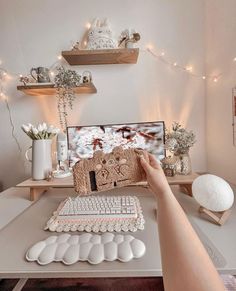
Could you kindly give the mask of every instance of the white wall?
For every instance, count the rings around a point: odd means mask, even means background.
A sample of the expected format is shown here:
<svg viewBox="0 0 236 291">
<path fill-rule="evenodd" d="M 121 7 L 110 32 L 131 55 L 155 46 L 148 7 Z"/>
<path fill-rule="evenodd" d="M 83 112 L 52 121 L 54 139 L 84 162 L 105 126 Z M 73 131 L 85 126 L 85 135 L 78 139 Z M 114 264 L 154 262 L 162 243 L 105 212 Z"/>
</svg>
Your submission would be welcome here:
<svg viewBox="0 0 236 291">
<path fill-rule="evenodd" d="M 207 154 L 208 170 L 213 173 L 223 177 L 236 185 L 236 149 L 233 145 L 232 114 L 232 87 L 236 86 L 236 63 L 232 62 L 236 55 L 236 0 L 230 0 L 223 1 L 219 0 L 207 0 L 206 12 L 206 28 L 207 52 L 206 56 L 207 64 L 207 70 L 209 74 L 216 74 L 221 73 L 223 74 L 217 83 L 208 82 L 207 89 Z"/>
<path fill-rule="evenodd" d="M 4 61 L 3 65 L 11 72 L 26 74 L 33 66 L 50 66 L 56 59 L 61 50 L 69 49 L 72 43 L 81 38 L 84 33 L 86 22 L 90 21 L 95 17 L 108 17 L 117 36 L 123 28 L 134 27 L 141 33 L 140 47 L 144 47 L 150 42 L 159 50 L 165 49 L 167 56 L 183 65 L 191 64 L 197 72 L 204 73 L 205 55 L 205 47 L 204 0 L 148 0 L 144 1 L 134 0 L 119 1 L 115 0 L 86 1 L 78 0 L 43 0 L 39 1 L 21 0 L 0 0 L 0 58 Z M 173 121 L 179 121 L 197 134 L 197 143 L 191 152 L 194 170 L 206 171 L 205 116 L 205 90 L 204 81 L 190 76 L 184 72 L 172 69 L 145 52 L 140 52 L 139 60 L 137 65 L 114 65 L 82 67 L 75 67 L 81 72 L 86 69 L 91 70 L 98 90 L 96 95 L 77 96 L 73 112 L 69 116 L 69 124 L 90 124 L 164 120 L 169 127 Z M 16 80 L 13 78 L 5 83 L 8 94 L 17 135 L 24 152 L 31 142 L 20 129 L 20 124 L 29 122 L 34 123 L 45 121 L 58 125 L 56 98 L 44 96 L 36 97 L 27 96 L 16 90 Z M 24 160 L 23 153 L 20 157 L 12 137 L 8 116 L 4 102 L 0 101 L 0 180 L 6 188 L 15 184 L 30 175 L 29 165 Z"/>
</svg>

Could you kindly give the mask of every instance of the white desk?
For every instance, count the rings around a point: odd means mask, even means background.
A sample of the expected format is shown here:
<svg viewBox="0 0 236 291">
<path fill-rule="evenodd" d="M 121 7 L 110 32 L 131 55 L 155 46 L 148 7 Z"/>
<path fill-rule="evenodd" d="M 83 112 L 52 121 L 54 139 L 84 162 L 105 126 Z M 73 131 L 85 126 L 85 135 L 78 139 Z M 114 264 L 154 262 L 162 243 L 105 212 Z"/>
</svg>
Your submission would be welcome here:
<svg viewBox="0 0 236 291">
<path fill-rule="evenodd" d="M 11 221 L 20 214 L 34 202 L 29 201 L 28 196 L 28 192 L 25 188 L 20 191 L 16 188 L 10 188 L 0 193 L 0 230 Z"/>
<path fill-rule="evenodd" d="M 144 213 L 146 223 L 144 231 L 138 231 L 132 235 L 144 241 L 147 247 L 147 251 L 144 257 L 127 263 L 122 263 L 118 261 L 112 262 L 104 262 L 98 265 L 94 266 L 84 262 L 75 264 L 70 266 L 66 266 L 61 263 L 52 263 L 46 266 L 39 266 L 36 262 L 30 263 L 25 260 L 25 254 L 28 248 L 36 242 L 49 236 L 55 234 L 43 230 L 45 223 L 62 199 L 67 195 L 73 193 L 73 189 L 52 189 L 33 204 L 26 206 L 25 210 L 3 228 L 0 232 L 0 278 L 29 278 L 86 277 L 125 277 L 162 276 L 162 272 L 159 247 L 159 243 L 155 213 L 156 203 L 155 199 L 149 191 L 141 187 L 131 187 L 123 189 L 116 189 L 111 193 L 124 193 L 135 194 L 139 197 Z M 222 273 L 226 273 L 236 275 L 236 208 L 234 208 L 229 219 L 224 226 L 220 227 L 204 220 L 199 215 L 198 211 L 198 206 L 194 200 L 189 196 L 178 193 L 176 195 L 186 212 L 200 229 L 202 233 L 208 237 L 226 260 L 226 265 L 217 269 Z M 14 189 L 8 190 L 8 194 L 17 191 L 16 195 L 27 193 L 27 189 Z"/>
</svg>

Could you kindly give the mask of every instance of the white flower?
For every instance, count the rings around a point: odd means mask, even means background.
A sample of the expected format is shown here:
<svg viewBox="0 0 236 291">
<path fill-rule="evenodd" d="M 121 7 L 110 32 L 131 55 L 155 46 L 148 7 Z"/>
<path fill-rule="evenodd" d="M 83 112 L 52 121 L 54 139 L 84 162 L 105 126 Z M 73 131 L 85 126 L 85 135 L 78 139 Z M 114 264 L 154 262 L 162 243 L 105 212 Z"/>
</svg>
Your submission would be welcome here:
<svg viewBox="0 0 236 291">
<path fill-rule="evenodd" d="M 44 130 L 43 124 L 41 125 L 40 123 L 38 126 L 38 131 L 41 132 Z"/>
<path fill-rule="evenodd" d="M 31 124 L 30 123 L 26 125 L 23 124 L 21 127 L 24 132 L 32 139 L 50 139 L 54 137 L 60 130 L 52 125 L 48 126 L 44 121 L 41 125 L 39 122 L 38 126 L 34 126 Z"/>
<path fill-rule="evenodd" d="M 61 130 L 57 128 L 53 128 L 52 131 L 53 134 L 58 134 L 60 131 Z"/>
<path fill-rule="evenodd" d="M 31 131 L 30 130 L 29 126 L 23 124 L 21 127 L 23 130 L 23 131 L 27 132 Z"/>
<path fill-rule="evenodd" d="M 39 132 L 37 128 L 33 127 L 32 126 L 32 131 L 34 135 L 37 135 Z"/>
<path fill-rule="evenodd" d="M 169 138 L 171 139 L 167 139 L 165 144 L 167 149 L 174 150 L 178 145 L 178 143 L 176 139 L 174 138 Z"/>
<path fill-rule="evenodd" d="M 54 128 L 51 124 L 47 129 L 47 133 L 52 133 L 52 132 Z"/>
<path fill-rule="evenodd" d="M 44 121 L 42 124 L 43 129 L 46 130 L 47 130 L 47 125 Z"/>
<path fill-rule="evenodd" d="M 56 128 L 52 125 L 50 125 L 47 130 L 48 133 L 50 134 L 50 133 L 54 134 L 58 134 L 60 130 L 61 129 Z"/>
</svg>

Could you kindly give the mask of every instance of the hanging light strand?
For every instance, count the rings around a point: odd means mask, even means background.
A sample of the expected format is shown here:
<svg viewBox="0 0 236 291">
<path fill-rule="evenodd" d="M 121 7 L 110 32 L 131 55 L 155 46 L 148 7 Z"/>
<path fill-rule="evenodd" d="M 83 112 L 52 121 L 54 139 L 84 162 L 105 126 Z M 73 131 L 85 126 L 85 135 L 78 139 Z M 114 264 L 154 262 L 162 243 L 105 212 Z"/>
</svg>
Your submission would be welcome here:
<svg viewBox="0 0 236 291">
<path fill-rule="evenodd" d="M 11 109 L 9 104 L 8 99 L 4 92 L 3 87 L 3 82 L 7 74 L 5 70 L 0 68 L 0 95 L 1 99 L 5 102 L 7 110 L 10 123 L 11 127 L 11 133 L 12 137 L 14 140 L 17 146 L 18 150 L 20 154 L 22 153 L 22 149 L 18 140 L 15 134 L 15 127 L 12 116 Z"/>
<path fill-rule="evenodd" d="M 153 48 L 152 46 L 147 46 L 146 48 L 141 50 L 141 51 L 149 53 L 151 56 L 157 59 L 163 63 L 171 67 L 185 72 L 189 74 L 194 77 L 204 80 L 210 80 L 216 83 L 217 83 L 222 75 L 222 74 L 215 75 L 211 75 L 199 74 L 195 73 L 192 66 L 190 65 L 185 66 L 185 67 L 180 65 L 177 61 L 172 62 L 168 60 L 165 56 L 166 55 L 164 51 L 163 51 L 160 53 L 156 53 Z M 232 60 L 235 62 L 236 62 L 236 57 Z"/>
</svg>

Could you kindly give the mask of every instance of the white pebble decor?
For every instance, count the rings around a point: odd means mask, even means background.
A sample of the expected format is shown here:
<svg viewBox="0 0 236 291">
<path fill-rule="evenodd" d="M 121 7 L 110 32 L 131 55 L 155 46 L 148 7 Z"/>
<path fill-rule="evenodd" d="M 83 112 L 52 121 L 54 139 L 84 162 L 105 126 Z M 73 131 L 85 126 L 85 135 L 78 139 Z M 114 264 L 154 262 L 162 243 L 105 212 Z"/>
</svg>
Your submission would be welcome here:
<svg viewBox="0 0 236 291">
<path fill-rule="evenodd" d="M 234 199 L 234 194 L 232 189 L 228 183 L 220 177 L 209 174 L 205 174 L 207 175 L 202 175 L 195 179 L 192 185 L 192 192 L 195 199 L 199 204 L 207 209 L 212 211 L 219 212 L 227 210 L 233 205 Z"/>
<path fill-rule="evenodd" d="M 52 262 L 62 262 L 66 265 L 70 265 L 80 261 L 87 261 L 92 264 L 98 264 L 105 260 L 106 261 L 110 261 L 119 260 L 123 262 L 127 262 L 133 259 L 142 257 L 145 253 L 146 248 L 143 242 L 130 235 L 123 235 L 108 233 L 100 235 L 85 233 L 86 234 L 78 235 L 62 234 L 58 236 L 51 236 L 46 239 L 35 244 L 29 249 L 26 255 L 26 259 L 29 261 L 36 261 L 41 265 L 46 265 Z"/>
</svg>

